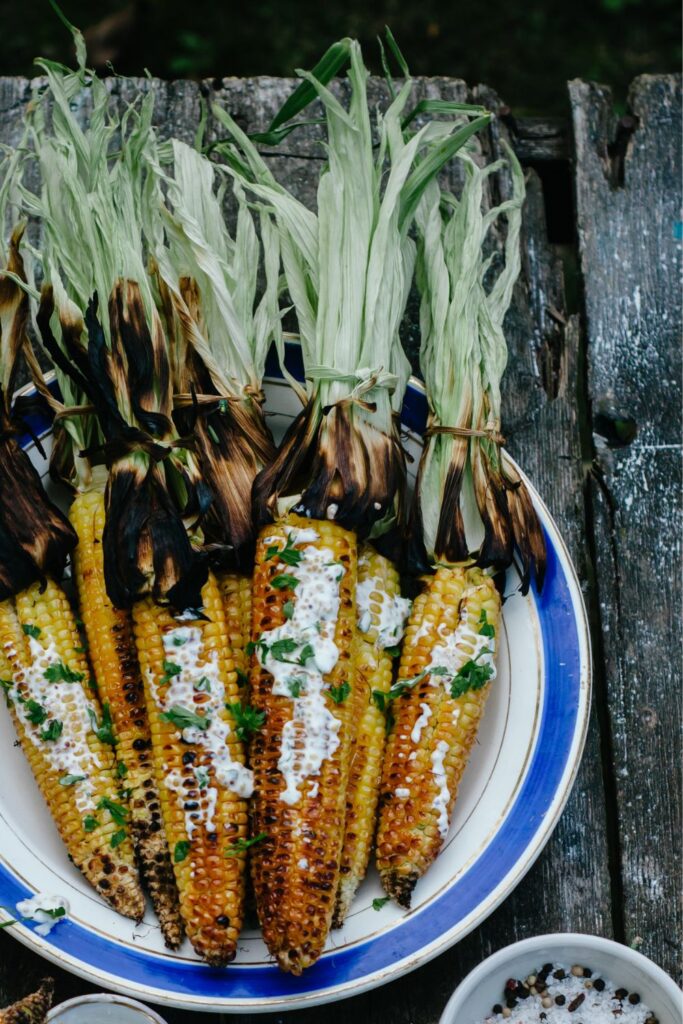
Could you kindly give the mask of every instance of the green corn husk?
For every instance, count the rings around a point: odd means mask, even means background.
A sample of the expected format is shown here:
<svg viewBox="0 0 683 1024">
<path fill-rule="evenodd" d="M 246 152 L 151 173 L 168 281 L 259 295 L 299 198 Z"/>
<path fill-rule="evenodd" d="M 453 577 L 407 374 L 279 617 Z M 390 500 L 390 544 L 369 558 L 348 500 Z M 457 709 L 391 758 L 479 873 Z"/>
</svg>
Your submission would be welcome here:
<svg viewBox="0 0 683 1024">
<path fill-rule="evenodd" d="M 464 169 L 464 185 L 459 199 L 432 186 L 424 196 L 417 217 L 419 239 L 417 281 L 421 296 L 421 362 L 430 408 L 427 439 L 420 462 L 413 512 L 413 537 L 419 564 L 473 562 L 503 570 L 512 563 L 515 545 L 522 562 L 522 588 L 525 593 L 533 577 L 541 588 L 545 570 L 545 546 L 542 529 L 523 480 L 501 454 L 501 380 L 508 359 L 503 324 L 520 268 L 519 238 L 524 190 L 523 173 L 514 153 L 506 146 L 506 158 L 481 169 L 471 157 L 459 155 Z M 507 164 L 512 178 L 512 197 L 486 213 L 482 207 L 486 180 Z M 484 247 L 490 227 L 504 214 L 508 222 L 503 265 L 493 282 L 489 280 L 495 256 L 484 256 Z"/>
<path fill-rule="evenodd" d="M 163 173 L 151 136 L 146 150 L 152 167 L 166 190 L 167 206 L 161 206 L 165 239 L 158 238 L 152 226 L 150 246 L 156 264 L 172 349 L 171 361 L 176 395 L 174 419 L 182 432 L 195 432 L 202 472 L 214 498 L 201 526 L 215 568 L 250 572 L 255 538 L 250 495 L 255 476 L 275 457 L 275 448 L 263 412 L 261 387 L 268 348 L 274 335 L 280 331 L 278 238 L 271 218 L 263 212 L 259 218 L 262 248 L 242 188 L 235 182 L 234 192 L 238 208 L 235 238 L 231 237 L 223 216 L 224 185 L 215 191 L 216 166 L 192 148 L 174 139 L 170 145 L 173 172 Z M 256 302 L 261 247 L 265 274 L 265 291 Z"/>
<path fill-rule="evenodd" d="M 288 290 L 297 314 L 307 382 L 305 391 L 293 382 L 305 406 L 286 434 L 275 461 L 257 477 L 254 490 L 255 515 L 261 524 L 290 510 L 313 518 L 332 518 L 363 536 L 379 536 L 404 521 L 405 460 L 396 424 L 410 368 L 397 336 L 412 277 L 415 249 L 408 232 L 422 192 L 448 158 L 490 119 L 485 114 L 471 123 L 430 122 L 406 141 L 402 119 L 412 84 L 408 77 L 384 114 L 377 113 L 378 148 L 374 148 L 366 89 L 368 76 L 358 43 L 345 39 L 350 61 L 349 78 L 351 93 L 347 110 L 312 73 L 298 72 L 323 104 L 327 129 L 327 165 L 319 180 L 317 214 L 310 212 L 275 181 L 255 147 L 224 110 L 214 110 L 236 145 L 236 150 L 223 146 L 219 149 L 233 172 L 276 218 Z"/>
<path fill-rule="evenodd" d="M 19 357 L 26 346 L 29 314 L 26 273 L 20 247 L 25 227 L 21 222 L 12 231 L 7 225 L 13 223 L 17 212 L 15 192 L 19 168 L 19 151 L 0 164 L 0 229 L 2 239 L 11 231 L 9 243 L 0 260 L 5 271 L 0 271 L 0 601 L 19 593 L 32 583 L 49 575 L 61 576 L 67 556 L 76 544 L 76 536 L 68 521 L 46 496 L 38 473 L 17 440 L 22 431 L 22 421 L 13 398 Z"/>
<path fill-rule="evenodd" d="M 163 327 L 146 268 L 140 214 L 147 182 L 133 131 L 140 120 L 151 120 L 153 98 L 151 93 L 119 118 L 112 113 L 105 85 L 86 69 L 81 35 L 74 30 L 80 67 L 74 72 L 48 61 L 37 61 L 48 77 L 48 94 L 53 100 L 51 131 L 47 129 L 43 99 L 34 99 L 31 127 L 42 183 L 40 196 L 24 195 L 25 206 L 42 220 L 44 284 L 37 321 L 42 341 L 64 379 L 69 377 L 79 423 L 64 427 L 74 447 L 73 473 L 83 472 L 78 444 L 85 444 L 87 457 L 103 457 L 109 471 L 105 493 L 106 517 L 103 545 L 107 591 L 114 605 L 125 609 L 146 592 L 179 608 L 200 605 L 200 591 L 207 574 L 206 560 L 189 534 L 210 504 L 210 494 L 201 479 L 197 459 L 174 426 L 171 376 Z M 97 418 L 104 442 L 102 454 L 88 445 L 80 409 L 84 394 Z M 91 105 L 86 129 L 80 128 L 74 112 L 85 89 Z"/>
</svg>

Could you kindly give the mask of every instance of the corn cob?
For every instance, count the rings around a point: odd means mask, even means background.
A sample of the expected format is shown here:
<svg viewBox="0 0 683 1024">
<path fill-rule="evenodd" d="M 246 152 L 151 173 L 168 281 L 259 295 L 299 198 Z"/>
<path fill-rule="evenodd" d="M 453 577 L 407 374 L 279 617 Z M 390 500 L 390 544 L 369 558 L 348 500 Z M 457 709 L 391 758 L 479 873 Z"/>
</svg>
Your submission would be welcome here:
<svg viewBox="0 0 683 1024">
<path fill-rule="evenodd" d="M 212 966 L 223 966 L 234 958 L 244 911 L 244 854 L 239 855 L 247 836 L 247 797 L 251 795 L 253 777 L 245 765 L 244 747 L 238 735 L 240 694 L 234 660 L 229 646 L 222 597 L 215 578 L 211 575 L 202 590 L 202 613 L 174 614 L 148 597 L 134 605 L 133 616 L 138 656 L 145 686 L 155 768 L 167 838 L 170 846 L 185 929 L 196 952 Z"/>
<path fill-rule="evenodd" d="M 89 687 L 89 671 L 69 602 L 59 586 L 49 579 L 43 590 L 37 582 L 11 600 L 0 603 L 0 672 L 18 737 L 71 858 L 102 897 L 117 911 L 139 921 L 145 906 L 126 826 L 129 811 L 119 802 L 109 730 L 94 693 Z"/>
<path fill-rule="evenodd" d="M 246 685 L 249 666 L 249 658 L 245 650 L 250 638 L 251 626 L 251 578 L 239 574 L 225 573 L 218 575 L 217 580 L 222 596 L 229 645 L 233 655 L 239 685 Z"/>
<path fill-rule="evenodd" d="M 351 650 L 355 623 L 356 544 L 354 535 L 333 522 L 288 517 L 287 522 L 263 528 L 257 545 L 253 592 L 252 642 L 255 650 L 250 676 L 252 704 L 264 715 L 264 726 L 250 742 L 255 789 L 251 810 L 252 836 L 265 836 L 252 847 L 251 866 L 257 908 L 265 942 L 283 969 L 297 975 L 320 956 L 330 927 L 338 881 L 350 753 L 352 673 Z"/>
<path fill-rule="evenodd" d="M 354 705 L 354 714 L 358 722 L 352 749 L 346 804 L 346 822 L 333 927 L 341 926 L 367 869 L 375 828 L 375 816 L 379 792 L 379 784 L 386 739 L 386 724 L 382 696 L 389 693 L 393 675 L 393 656 L 387 649 L 396 646 L 402 638 L 405 618 L 410 610 L 410 602 L 400 597 L 399 576 L 393 564 L 368 545 L 361 545 L 358 561 L 357 610 L 358 621 L 354 641 L 354 659 L 355 691 L 359 699 Z"/>
<path fill-rule="evenodd" d="M 70 508 L 70 517 L 79 541 L 74 553 L 74 564 L 81 611 L 87 637 L 90 657 L 103 707 L 107 707 L 111 716 L 116 744 L 117 775 L 129 793 L 132 838 L 141 877 L 150 894 L 167 947 L 177 949 L 182 941 L 183 929 L 174 874 L 162 820 L 160 801 L 154 770 L 144 692 L 136 651 L 130 611 L 114 608 L 105 590 L 104 564 L 101 540 L 105 518 L 104 494 L 101 489 L 79 492 Z"/>
<path fill-rule="evenodd" d="M 377 864 L 386 893 L 408 908 L 414 886 L 436 857 L 447 834 L 459 783 L 476 736 L 495 669 L 493 662 L 501 601 L 492 578 L 479 568 L 439 567 L 415 602 L 401 656 L 398 680 L 389 695 L 396 694 L 391 706 L 395 722 L 387 744 L 380 789 L 380 810 L 377 840 Z"/>
<path fill-rule="evenodd" d="M 54 981 L 51 977 L 42 980 L 41 984 L 38 990 L 6 1008 L 0 1011 L 0 1024 L 44 1024 L 53 1001 Z"/>
</svg>

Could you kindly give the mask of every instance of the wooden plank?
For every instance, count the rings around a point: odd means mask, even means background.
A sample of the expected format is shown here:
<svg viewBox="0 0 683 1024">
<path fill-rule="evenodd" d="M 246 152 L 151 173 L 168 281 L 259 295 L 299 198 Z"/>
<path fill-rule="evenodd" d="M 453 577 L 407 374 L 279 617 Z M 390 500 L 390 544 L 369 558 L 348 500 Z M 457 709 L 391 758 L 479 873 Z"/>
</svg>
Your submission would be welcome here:
<svg viewBox="0 0 683 1024">
<path fill-rule="evenodd" d="M 592 408 L 595 471 L 591 488 L 596 575 L 602 638 L 601 651 L 611 730 L 611 746 L 619 820 L 618 846 L 622 861 L 620 937 L 629 942 L 640 935 L 644 951 L 673 974 L 680 968 L 680 724 L 681 556 L 681 264 L 680 219 L 681 84 L 677 76 L 642 76 L 634 81 L 629 99 L 632 116 L 617 123 L 608 89 L 578 81 L 570 84 L 576 151 L 576 193 L 588 336 L 588 393 Z"/>
<path fill-rule="evenodd" d="M 539 179 L 531 173 L 524 222 L 524 270 L 507 323 L 510 357 L 504 392 L 504 427 L 510 450 L 526 469 L 556 518 L 581 576 L 585 580 L 585 529 L 582 490 L 583 475 L 576 400 L 579 330 L 577 320 L 566 316 L 561 265 L 546 238 L 543 196 Z M 359 1021 L 375 1024 L 435 1024 L 455 983 L 483 956 L 517 938 L 545 931 L 572 929 L 611 934 L 605 815 L 597 722 L 592 717 L 586 751 L 574 791 L 549 845 L 516 891 L 480 929 L 454 949 L 391 985 L 323 1011 L 329 1024 L 347 1021 L 351 1010 Z M 290 80 L 263 78 L 202 83 L 205 101 L 220 100 L 249 131 L 264 127 L 294 86 Z M 313 206 L 321 157 L 319 129 L 311 128 L 289 137 L 270 157 L 275 173 L 305 202 Z M 171 126 L 190 141 L 199 119 L 199 88 L 189 83 L 152 82 L 162 99 L 156 115 L 166 134 Z M 43 961 L 0 932 L 0 1006 L 5 992 L 12 997 L 47 969 Z M 0 79 L 0 141 L 15 140 L 22 106 L 29 94 L 26 81 Z M 416 95 L 484 102 L 496 111 L 501 106 L 496 94 L 484 87 L 470 93 L 464 83 L 446 79 L 429 79 L 416 82 Z M 487 155 L 498 156 L 501 137 L 509 137 L 509 125 L 497 121 L 484 143 Z M 60 999 L 87 989 L 84 983 L 52 968 L 57 978 Z M 416 362 L 418 338 L 413 299 L 404 335 L 410 357 Z M 164 1011 L 170 1022 L 211 1021 L 219 1018 Z M 310 1010 L 287 1015 L 292 1024 L 320 1021 L 320 1011 Z M 385 94 L 382 81 L 370 81 L 370 98 Z M 219 130 L 211 117 L 207 127 L 211 139 Z M 282 1020 L 278 1015 L 266 1015 L 263 1022 Z M 247 1017 L 230 1017 L 237 1024 Z"/>
</svg>

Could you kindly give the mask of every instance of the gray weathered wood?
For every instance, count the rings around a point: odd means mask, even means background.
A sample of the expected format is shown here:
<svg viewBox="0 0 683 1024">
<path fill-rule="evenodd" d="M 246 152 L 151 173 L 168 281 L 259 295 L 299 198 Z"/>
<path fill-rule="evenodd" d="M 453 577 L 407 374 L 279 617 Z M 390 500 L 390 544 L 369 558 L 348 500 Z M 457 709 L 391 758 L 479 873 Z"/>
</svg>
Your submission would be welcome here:
<svg viewBox="0 0 683 1024">
<path fill-rule="evenodd" d="M 643 76 L 634 81 L 628 102 L 638 125 L 629 140 L 621 130 L 623 166 L 613 143 L 618 130 L 609 90 L 578 81 L 570 84 L 576 151 L 576 192 L 588 335 L 588 391 L 593 413 L 595 471 L 591 487 L 596 572 L 604 670 L 619 823 L 618 848 L 620 853 L 623 939 L 644 938 L 643 950 L 673 974 L 680 966 L 681 930 L 680 905 L 680 822 L 681 562 L 681 272 L 680 212 L 681 94 L 679 77 Z M 637 435 L 629 445 L 629 419 L 637 423 Z M 610 447 L 605 439 L 617 440 L 621 432 L 624 447 Z"/>
<path fill-rule="evenodd" d="M 606 840 L 606 822 L 598 724 L 592 716 L 586 753 L 566 810 L 548 846 L 516 891 L 480 929 L 450 952 L 391 985 L 338 1006 L 287 1015 L 292 1024 L 322 1020 L 339 1024 L 352 1014 L 366 1024 L 435 1024 L 455 983 L 483 956 L 515 939 L 544 931 L 573 929 L 609 935 L 612 928 Z M 542 191 L 539 180 L 531 174 L 524 224 L 524 268 L 507 324 L 511 358 L 504 393 L 504 427 L 510 449 L 529 474 L 557 520 L 582 579 L 587 580 L 582 465 L 576 397 L 580 338 L 578 319 L 566 316 L 561 266 L 546 238 Z M 151 83 L 161 98 L 156 117 L 166 133 L 171 129 L 191 140 L 198 122 L 200 87 L 208 103 L 217 98 L 249 131 L 264 127 L 294 86 L 290 80 L 263 78 L 243 80 L 227 79 L 198 86 L 191 83 Z M 312 128 L 291 136 L 269 157 L 275 174 L 307 204 L 313 205 L 321 156 L 320 131 Z M 57 975 L 59 999 L 88 989 L 84 983 L 50 967 L 0 932 L 0 996 L 13 997 L 47 970 Z M 0 78 L 0 141 L 15 142 L 18 137 L 18 119 L 29 94 L 27 81 Z M 416 94 L 464 100 L 470 95 L 464 83 L 446 79 L 425 79 L 416 83 Z M 509 125 L 499 122 L 493 126 L 486 144 L 487 153 L 498 155 L 500 135 L 508 135 Z M 470 97 L 497 110 L 501 103 L 485 86 Z M 164 1013 L 172 1024 L 213 1019 L 168 1011 Z M 415 359 L 417 338 L 414 323 L 405 326 L 408 350 Z M 384 93 L 383 82 L 370 82 L 370 97 Z M 210 117 L 207 128 L 210 137 L 216 137 L 216 124 Z M 282 1017 L 271 1015 L 261 1018 L 272 1023 Z"/>
</svg>

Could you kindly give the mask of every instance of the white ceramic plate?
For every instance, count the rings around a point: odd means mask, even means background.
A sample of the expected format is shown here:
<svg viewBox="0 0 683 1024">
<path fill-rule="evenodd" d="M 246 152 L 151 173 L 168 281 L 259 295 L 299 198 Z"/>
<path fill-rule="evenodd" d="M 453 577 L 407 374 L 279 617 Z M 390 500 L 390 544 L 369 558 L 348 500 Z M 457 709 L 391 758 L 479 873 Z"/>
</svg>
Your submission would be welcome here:
<svg viewBox="0 0 683 1024">
<path fill-rule="evenodd" d="M 70 862 L 15 739 L 9 716 L 0 711 L 0 749 L 3 753 L 4 783 L 0 790 L 0 905 L 12 909 L 18 900 L 36 892 L 56 893 L 68 899 L 71 914 L 42 939 L 32 923 L 12 925 L 11 934 L 55 963 L 103 987 L 158 1003 L 206 1011 L 273 1011 L 323 1003 L 359 993 L 412 970 L 458 941 L 486 918 L 522 878 L 543 848 L 567 799 L 582 753 L 590 700 L 590 657 L 587 625 L 579 586 L 566 550 L 549 513 L 531 489 L 548 539 L 548 571 L 543 594 L 519 595 L 516 571 L 508 572 L 498 673 L 475 749 L 461 787 L 453 821 L 443 852 L 415 891 L 410 913 L 388 903 L 379 912 L 372 909 L 373 898 L 383 895 L 374 869 L 363 884 L 343 929 L 333 932 L 321 960 L 299 979 L 284 974 L 271 963 L 257 930 L 243 933 L 236 962 L 224 970 L 211 969 L 198 961 L 187 942 L 177 954 L 166 950 L 151 909 L 140 926 L 116 914 L 101 901 Z M 410 383 L 403 414 L 407 448 L 414 457 L 419 453 L 426 412 L 424 393 L 418 382 Z M 265 387 L 273 431 L 279 435 L 300 407 L 285 382 L 270 376 Z M 47 466 L 28 437 L 25 444 L 41 473 L 46 474 Z M 49 425 L 33 424 L 49 451 Z"/>
</svg>

